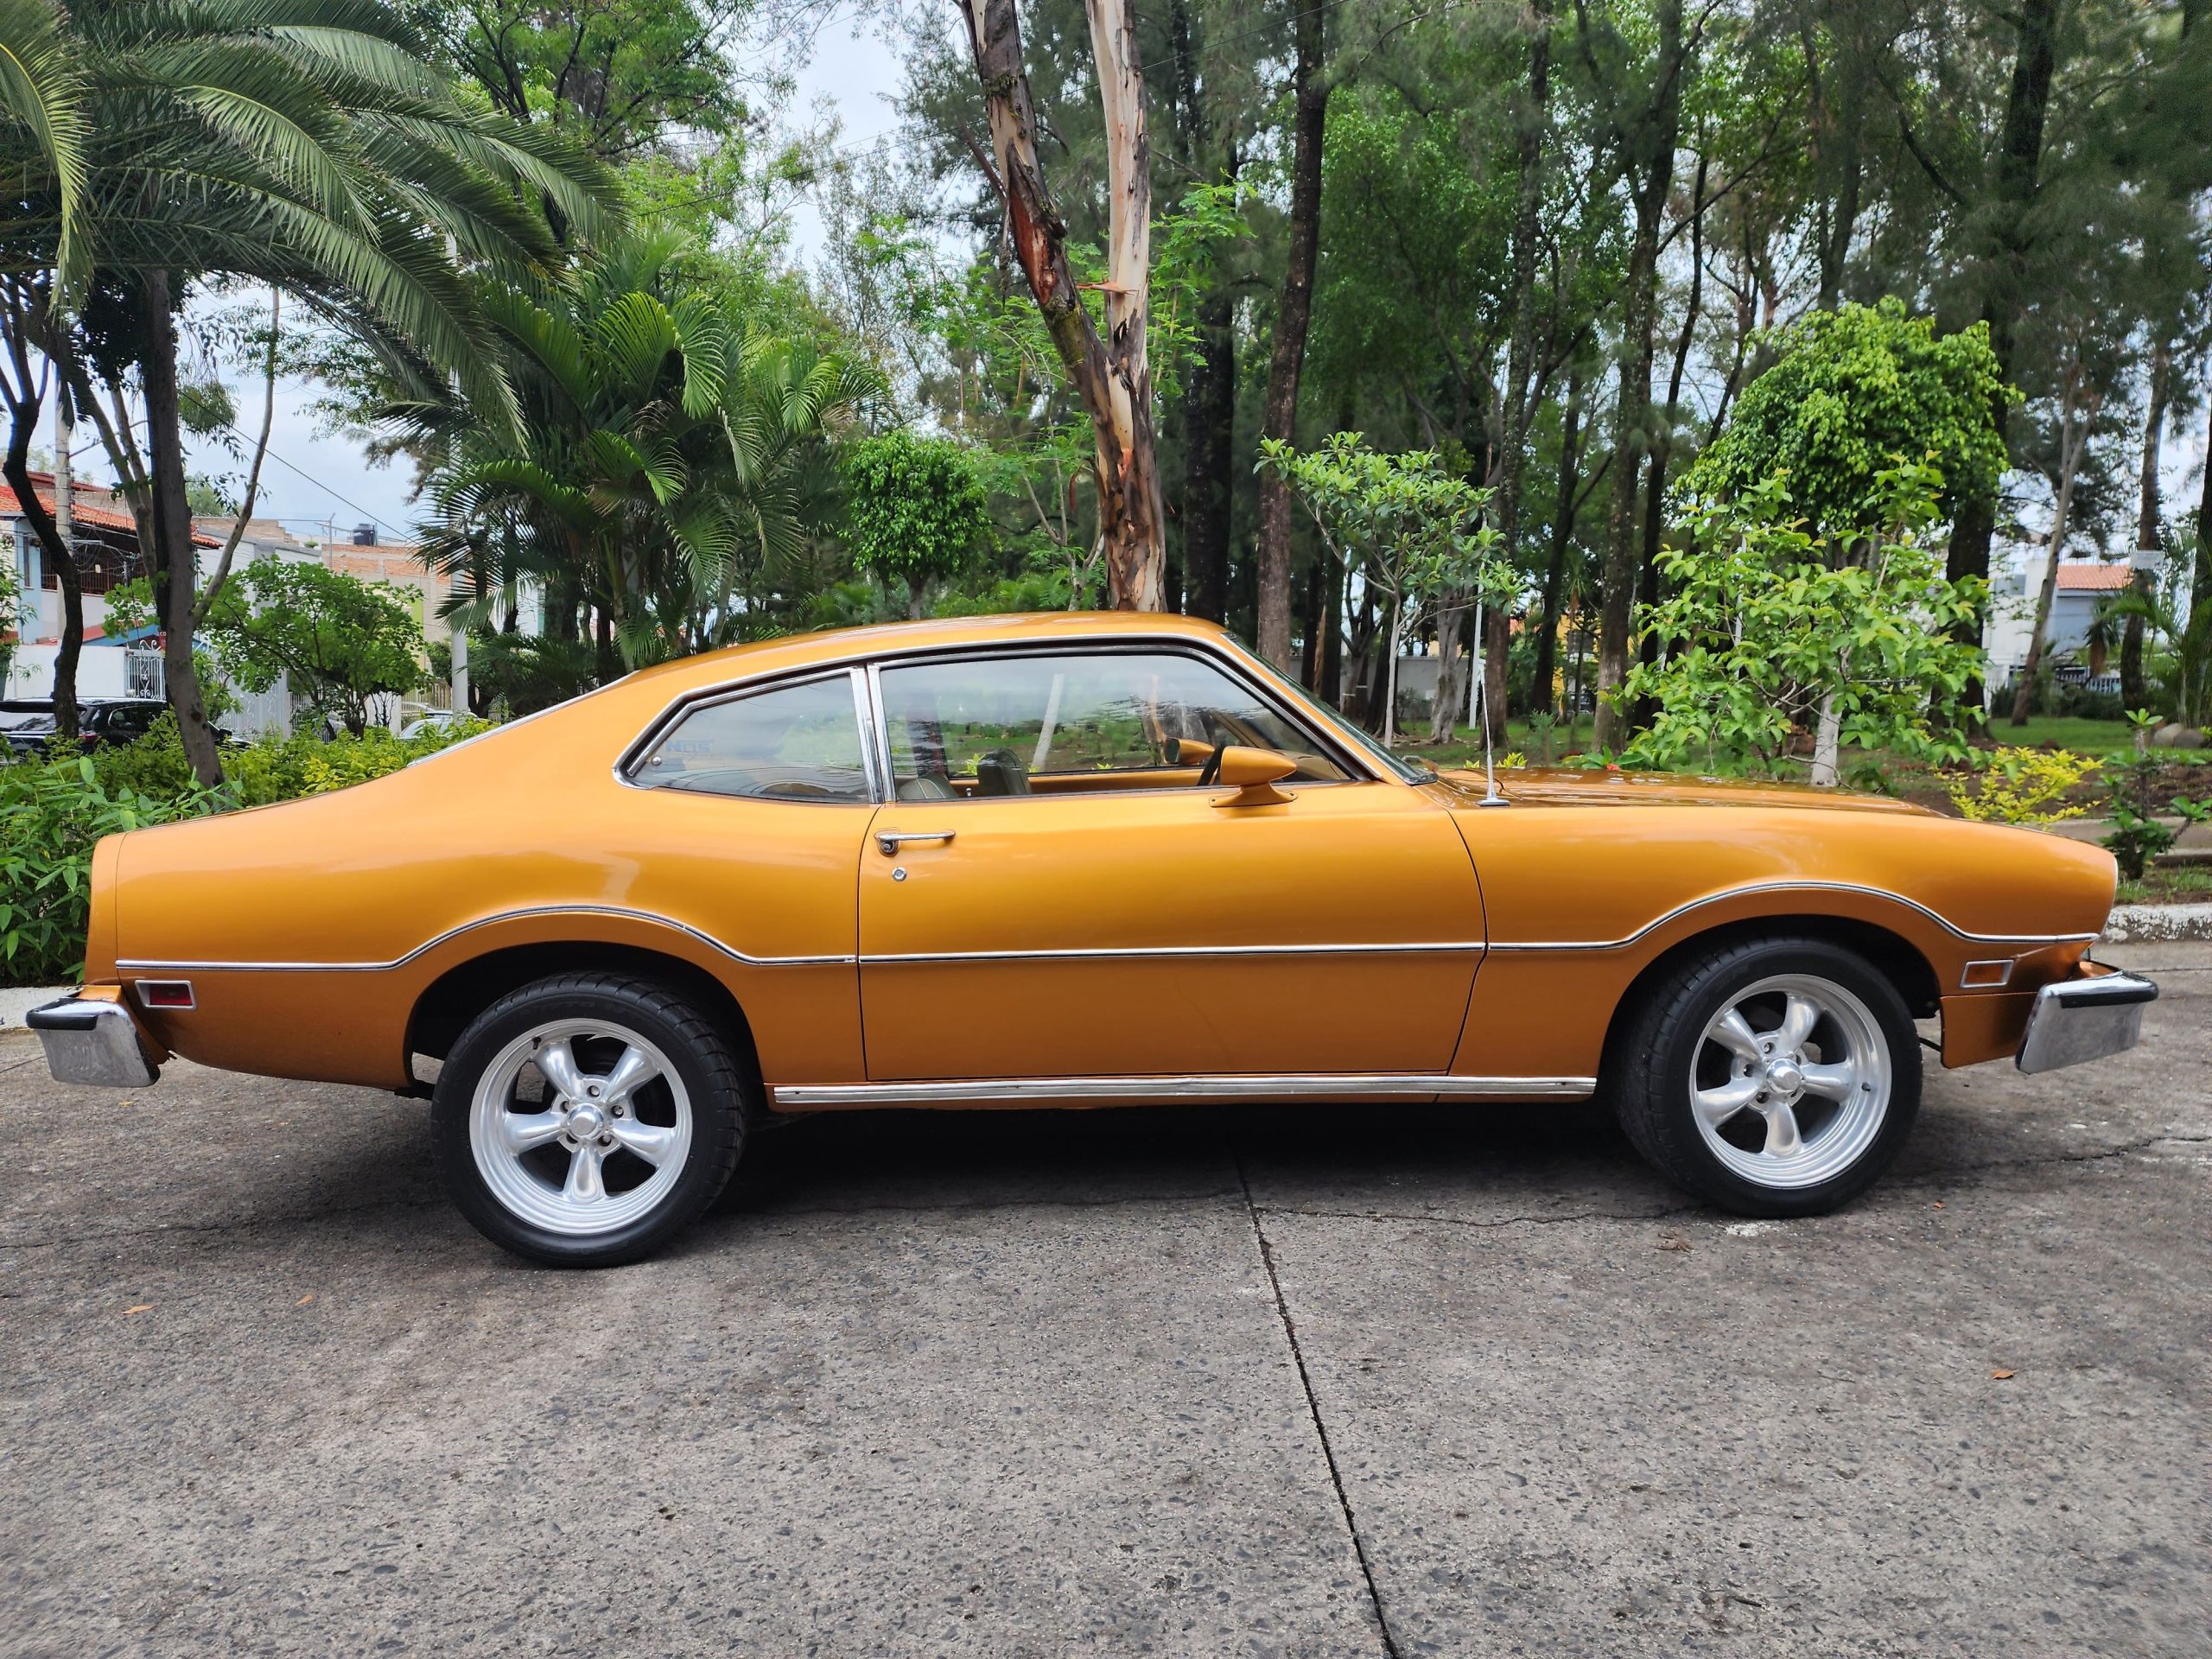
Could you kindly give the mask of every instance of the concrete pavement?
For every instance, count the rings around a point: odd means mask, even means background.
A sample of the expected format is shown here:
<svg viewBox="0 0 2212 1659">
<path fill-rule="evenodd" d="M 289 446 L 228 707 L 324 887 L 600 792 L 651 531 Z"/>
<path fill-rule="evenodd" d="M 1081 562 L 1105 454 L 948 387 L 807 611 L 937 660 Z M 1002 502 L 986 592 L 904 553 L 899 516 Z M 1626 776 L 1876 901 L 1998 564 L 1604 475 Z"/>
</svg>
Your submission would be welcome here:
<svg viewBox="0 0 2212 1659">
<path fill-rule="evenodd" d="M 428 1165 L 420 1103 L 175 1067 L 156 1089 L 125 1096 L 54 1086 L 22 1033 L 0 1034 L 0 1131 L 11 1147 L 0 1248 L 0 1653 L 984 1654 L 2202 1656 L 2212 1600 L 2212 946 L 2125 950 L 2168 988 L 2135 1054 L 2065 1074 L 1939 1073 L 1901 1166 L 1848 1212 L 1811 1223 L 1744 1224 L 1692 1207 L 1647 1173 L 1596 1109 L 1254 1109 L 823 1118 L 760 1138 L 716 1213 L 662 1260 L 603 1274 L 545 1273 L 501 1257 L 446 1208 Z"/>
</svg>

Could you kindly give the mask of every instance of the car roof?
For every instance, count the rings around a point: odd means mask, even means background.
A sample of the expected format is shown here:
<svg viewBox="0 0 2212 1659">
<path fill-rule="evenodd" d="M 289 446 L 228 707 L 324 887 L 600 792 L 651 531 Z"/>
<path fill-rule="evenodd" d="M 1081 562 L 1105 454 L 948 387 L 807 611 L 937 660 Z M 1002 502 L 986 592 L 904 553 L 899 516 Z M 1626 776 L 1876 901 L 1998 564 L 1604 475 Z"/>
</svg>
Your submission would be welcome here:
<svg viewBox="0 0 2212 1659">
<path fill-rule="evenodd" d="M 658 681 L 669 690 L 762 673 L 785 672 L 897 653 L 975 646 L 1031 645 L 1058 641 L 1179 639 L 1218 645 L 1230 638 L 1220 626 L 1205 620 L 1164 613 L 1107 612 L 1058 612 L 1005 614 L 891 623 L 779 637 L 677 659 L 639 672 L 633 682 Z"/>
</svg>

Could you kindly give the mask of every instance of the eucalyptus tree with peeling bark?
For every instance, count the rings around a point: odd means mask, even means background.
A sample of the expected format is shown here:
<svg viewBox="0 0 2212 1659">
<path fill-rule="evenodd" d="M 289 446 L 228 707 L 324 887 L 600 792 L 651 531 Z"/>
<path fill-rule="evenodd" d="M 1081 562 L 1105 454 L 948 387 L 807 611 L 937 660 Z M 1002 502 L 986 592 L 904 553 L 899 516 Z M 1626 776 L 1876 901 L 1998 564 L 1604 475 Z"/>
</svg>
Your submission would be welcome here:
<svg viewBox="0 0 2212 1659">
<path fill-rule="evenodd" d="M 1146 611 L 1164 609 L 1164 512 L 1155 456 L 1152 376 L 1147 350 L 1150 242 L 1149 150 L 1134 0 L 1086 0 L 1107 137 L 1109 221 L 1104 339 L 1093 323 L 1067 259 L 1065 227 L 1047 188 L 1036 143 L 1037 122 L 1024 63 L 1015 0 L 961 0 L 990 127 L 989 177 L 1005 206 L 1009 238 L 1054 346 L 1092 421 L 1099 536 L 1114 608 Z"/>
</svg>

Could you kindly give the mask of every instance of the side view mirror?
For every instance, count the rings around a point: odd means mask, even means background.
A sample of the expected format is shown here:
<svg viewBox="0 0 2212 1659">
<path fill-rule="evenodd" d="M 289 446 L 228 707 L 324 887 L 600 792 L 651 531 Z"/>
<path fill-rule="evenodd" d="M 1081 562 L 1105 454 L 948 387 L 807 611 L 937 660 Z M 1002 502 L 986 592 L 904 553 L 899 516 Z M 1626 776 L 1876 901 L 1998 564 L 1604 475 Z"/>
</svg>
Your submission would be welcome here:
<svg viewBox="0 0 2212 1659">
<path fill-rule="evenodd" d="M 1201 766 L 1213 754 L 1215 746 L 1199 740 L 1180 737 L 1168 740 L 1168 752 L 1174 764 L 1183 766 Z"/>
<path fill-rule="evenodd" d="M 1298 763 L 1275 750 L 1231 745 L 1220 752 L 1218 782 L 1236 789 L 1237 794 L 1214 802 L 1215 806 L 1227 808 L 1247 807 L 1288 804 L 1294 798 L 1273 786 L 1276 782 L 1294 774 Z"/>
</svg>

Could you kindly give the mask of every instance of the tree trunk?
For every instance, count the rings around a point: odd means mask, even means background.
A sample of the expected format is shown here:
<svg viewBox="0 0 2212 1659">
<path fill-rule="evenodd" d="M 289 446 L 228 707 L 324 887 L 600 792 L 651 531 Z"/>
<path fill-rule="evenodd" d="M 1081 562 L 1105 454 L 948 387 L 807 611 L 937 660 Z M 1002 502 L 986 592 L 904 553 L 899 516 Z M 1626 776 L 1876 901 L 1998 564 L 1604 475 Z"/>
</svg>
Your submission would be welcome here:
<svg viewBox="0 0 2212 1659">
<path fill-rule="evenodd" d="M 1133 0 L 1086 0 L 1108 139 L 1109 236 L 1104 342 L 1084 305 L 1065 255 L 1065 229 L 1045 183 L 1014 0 L 963 0 L 963 10 L 990 125 L 996 184 L 1006 207 L 1012 245 L 1058 356 L 1091 418 L 1100 546 L 1114 608 L 1158 611 L 1163 603 L 1163 513 L 1155 453 L 1151 373 L 1146 352 L 1149 254 L 1149 157 Z"/>
<path fill-rule="evenodd" d="M 1839 782 L 1840 729 L 1840 715 L 1834 691 L 1824 693 L 1818 705 L 1814 755 L 1808 781 L 1816 787 L 1834 787 Z"/>
<path fill-rule="evenodd" d="M 1230 480 L 1236 386 L 1235 296 L 1216 270 L 1213 285 L 1198 300 L 1194 313 L 1194 349 L 1185 379 L 1182 408 L 1185 479 L 1181 520 L 1185 590 L 1182 607 L 1189 613 L 1217 622 L 1226 620 L 1233 494 Z M 1182 163 L 1193 179 L 1236 181 L 1241 165 L 1234 140 L 1224 144 L 1224 161 L 1217 166 L 1213 155 L 1215 132 L 1201 87 L 1188 0 L 1172 0 L 1168 23 L 1175 69 L 1176 129 Z"/>
<path fill-rule="evenodd" d="M 1583 382 L 1580 367 L 1571 371 L 1561 432 L 1560 461 L 1550 551 L 1543 587 L 1537 635 L 1534 642 L 1534 671 L 1531 694 L 1536 707 L 1555 714 L 1558 704 L 1552 688 L 1555 671 L 1560 593 L 1567 556 L 1572 543 L 1580 453 Z"/>
<path fill-rule="evenodd" d="M 1992 415 L 1999 438 L 2009 448 L 2012 423 L 2010 390 L 2016 321 L 2024 304 L 2024 270 L 2030 233 L 2025 221 L 2035 198 L 2050 91 L 2055 68 L 2057 0 L 2024 0 L 2014 17 L 2018 43 L 1996 173 L 1997 212 L 1992 217 L 1982 308 L 1999 376 L 1999 390 L 1992 396 Z M 1947 556 L 1947 576 L 1955 583 L 1967 576 L 1987 579 L 1999 480 L 1960 502 Z M 1965 701 L 1969 708 L 1981 700 L 1979 681 L 1966 687 Z M 1977 625 L 1968 621 L 1961 629 L 1974 632 Z"/>
<path fill-rule="evenodd" d="M 2196 519 L 2196 543 L 2193 560 L 2190 613 L 2187 627 L 2193 632 L 2212 615 L 2212 400 L 2208 400 L 2207 459 Z M 2184 709 L 2180 716 L 2186 720 L 2190 714 Z"/>
<path fill-rule="evenodd" d="M 2162 340 L 2153 350 L 2139 481 L 2137 567 L 2131 581 L 2137 597 L 2146 604 L 2155 597 L 2157 556 L 2163 547 L 2159 470 L 2163 430 L 2171 379 L 2171 347 Z M 2121 696 L 2126 707 L 2133 710 L 2145 706 L 2148 698 L 2144 671 L 2145 615 L 2139 609 L 2125 618 L 2120 658 Z"/>
<path fill-rule="evenodd" d="M 2055 595 L 2056 575 L 2064 543 L 2079 463 L 2094 411 L 2093 407 L 2077 415 L 2078 389 L 2082 371 L 2078 364 L 2071 366 L 2062 402 L 2060 470 L 2052 525 L 2048 538 L 2046 568 L 2041 585 L 2028 652 L 2014 694 L 2009 723 L 2015 728 L 2025 726 L 2029 717 L 2035 682 L 2039 672 Z"/>
<path fill-rule="evenodd" d="M 56 378 L 55 509 L 50 512 L 32 486 L 28 463 L 29 449 L 43 407 L 40 376 L 32 367 L 29 353 L 45 310 L 36 294 L 25 283 L 11 289 L 6 296 L 10 375 L 0 378 L 11 423 L 1 468 L 47 564 L 54 569 L 62 604 L 62 630 L 55 663 L 53 696 L 57 734 L 72 741 L 79 735 L 79 715 L 76 688 L 84 628 L 80 574 L 74 559 L 68 466 L 73 435 L 70 390 L 63 375 Z M 38 595 L 34 588 L 29 600 L 35 607 Z"/>
<path fill-rule="evenodd" d="M 1269 373 L 1262 413 L 1262 436 L 1294 442 L 1300 386 L 1311 317 L 1312 295 L 1317 263 L 1325 112 L 1332 86 L 1323 72 L 1325 7 L 1306 5 L 1297 13 L 1294 28 L 1293 151 L 1287 270 L 1277 310 Z M 1292 499 L 1288 480 L 1270 468 L 1259 478 L 1256 641 L 1261 654 L 1281 669 L 1290 666 Z"/>
<path fill-rule="evenodd" d="M 176 715 L 182 747 L 198 780 L 209 788 L 220 784 L 223 777 L 214 734 L 207 716 L 194 658 L 197 571 L 192 523 L 187 498 L 178 390 L 176 343 L 168 272 L 156 269 L 144 273 L 143 285 L 146 342 L 142 364 L 146 412 L 155 569 L 150 575 L 154 600 L 164 635 L 163 652 L 168 702 Z"/>
<path fill-rule="evenodd" d="M 1516 215 L 1512 235 L 1511 319 L 1498 464 L 1497 525 L 1504 557 L 1512 562 L 1517 554 L 1521 489 L 1530 410 L 1535 318 L 1534 292 L 1549 93 L 1551 22 L 1549 0 L 1535 0 L 1526 89 L 1517 121 Z M 1510 643 L 1510 620 L 1503 606 L 1486 607 L 1481 646 L 1484 682 L 1484 721 L 1494 747 L 1505 743 L 1507 646 Z"/>
<path fill-rule="evenodd" d="M 1460 634 L 1467 618 L 1467 608 L 1454 605 L 1440 609 L 1436 621 L 1439 671 L 1431 721 L 1430 741 L 1440 744 L 1452 740 L 1464 701 L 1461 690 L 1460 663 L 1472 660 L 1461 649 Z"/>
<path fill-rule="evenodd" d="M 1644 605 L 1656 607 L 1661 597 L 1659 559 L 1663 545 L 1665 498 L 1678 406 L 1702 300 L 1703 265 L 1702 221 L 1710 158 L 1700 150 L 1694 181 L 1690 213 L 1692 274 L 1681 328 L 1677 335 L 1664 406 L 1652 429 L 1650 458 L 1647 478 L 1639 588 Z M 1656 664 L 1660 644 L 1656 634 L 1649 634 L 1643 643 L 1642 661 Z M 1637 724 L 1648 723 L 1656 713 L 1650 701 L 1639 699 L 1634 717 Z"/>
<path fill-rule="evenodd" d="M 1633 181 L 1637 219 L 1625 285 L 1620 385 L 1612 430 L 1614 470 L 1600 620 L 1595 747 L 1618 752 L 1628 737 L 1627 713 L 1613 699 L 1628 671 L 1632 602 L 1637 581 L 1637 493 L 1649 411 L 1660 227 L 1672 181 L 1679 130 L 1682 53 L 1681 0 L 1660 0 L 1657 9 L 1659 85 L 1651 111 L 1622 147 L 1646 170 Z"/>
<path fill-rule="evenodd" d="M 1207 296 L 1197 307 L 1197 343 L 1184 394 L 1185 474 L 1183 538 L 1188 613 L 1218 622 L 1226 620 L 1232 510 L 1231 476 L 1236 378 L 1232 296 L 1224 292 Z"/>
</svg>

